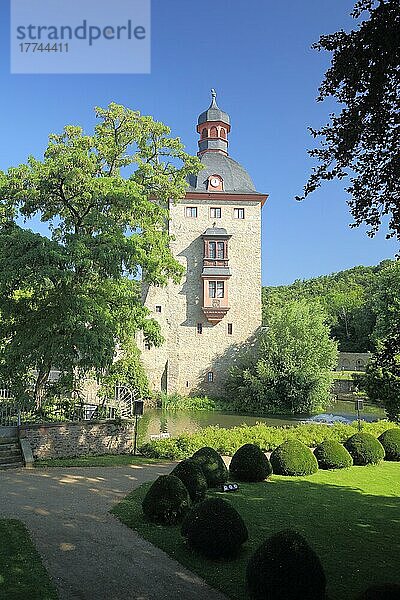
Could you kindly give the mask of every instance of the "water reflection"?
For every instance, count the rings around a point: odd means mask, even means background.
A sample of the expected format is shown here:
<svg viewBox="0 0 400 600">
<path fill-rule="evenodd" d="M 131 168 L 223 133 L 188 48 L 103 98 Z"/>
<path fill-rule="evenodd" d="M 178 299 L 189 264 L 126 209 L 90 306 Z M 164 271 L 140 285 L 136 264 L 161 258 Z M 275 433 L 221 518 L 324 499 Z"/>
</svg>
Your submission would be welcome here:
<svg viewBox="0 0 400 600">
<path fill-rule="evenodd" d="M 205 427 L 213 425 L 225 428 L 230 428 L 244 424 L 251 426 L 258 422 L 262 422 L 272 426 L 291 426 L 306 421 L 323 421 L 322 415 L 315 415 L 311 417 L 306 415 L 282 416 L 271 416 L 243 415 L 235 413 L 231 413 L 212 411 L 164 411 L 160 409 L 146 410 L 139 424 L 139 439 L 141 443 L 149 440 L 151 435 L 157 435 L 161 433 L 169 433 L 172 437 L 184 432 L 192 433 Z M 354 403 L 338 401 L 327 409 L 323 416 L 333 417 L 332 421 L 339 420 L 334 417 L 342 417 L 348 422 L 355 420 L 357 416 L 354 410 Z M 365 405 L 365 409 L 361 414 L 362 420 L 373 421 L 385 417 L 384 411 L 376 406 Z"/>
</svg>

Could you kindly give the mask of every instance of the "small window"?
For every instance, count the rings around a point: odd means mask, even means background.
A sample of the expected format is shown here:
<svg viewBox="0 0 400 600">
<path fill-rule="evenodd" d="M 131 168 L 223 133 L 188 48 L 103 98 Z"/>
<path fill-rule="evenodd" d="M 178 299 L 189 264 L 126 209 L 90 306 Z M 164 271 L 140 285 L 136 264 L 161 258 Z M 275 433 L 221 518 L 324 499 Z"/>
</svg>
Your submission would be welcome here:
<svg viewBox="0 0 400 600">
<path fill-rule="evenodd" d="M 209 298 L 224 298 L 224 281 L 209 281 Z"/>
<path fill-rule="evenodd" d="M 188 389 L 189 385 L 189 381 L 186 381 L 186 386 Z"/>
<path fill-rule="evenodd" d="M 214 241 L 210 241 L 209 244 L 209 258 L 214 259 L 216 258 L 216 242 Z"/>
<path fill-rule="evenodd" d="M 221 242 L 217 242 L 217 258 L 219 259 L 223 259 L 224 257 L 224 250 L 225 246 L 224 242 L 220 241 Z"/>
<path fill-rule="evenodd" d="M 220 131 L 220 137 L 224 139 L 226 139 L 226 132 L 224 128 L 221 128 Z"/>
<path fill-rule="evenodd" d="M 208 137 L 207 136 L 208 133 L 206 128 L 203 128 L 201 137 L 202 137 L 203 139 Z"/>
<path fill-rule="evenodd" d="M 243 219 L 245 218 L 244 213 L 244 208 L 234 208 L 234 218 L 239 219 Z"/>
<path fill-rule="evenodd" d="M 218 132 L 216 127 L 214 126 L 212 126 L 210 130 L 210 137 L 214 138 L 218 137 Z"/>
<path fill-rule="evenodd" d="M 223 298 L 224 296 L 224 282 L 222 281 L 218 281 L 217 284 L 217 298 Z"/>
<path fill-rule="evenodd" d="M 214 373 L 211 371 L 207 373 L 207 380 L 210 384 L 211 383 L 214 381 Z"/>
<path fill-rule="evenodd" d="M 233 331 L 233 325 L 232 323 L 228 323 L 227 326 L 228 331 L 228 335 L 232 335 Z"/>
<path fill-rule="evenodd" d="M 210 207 L 210 218 L 214 219 L 218 219 L 221 218 L 221 208 L 216 208 L 212 207 L 211 209 Z"/>
<path fill-rule="evenodd" d="M 144 345 L 144 346 L 146 350 L 150 350 L 151 348 L 151 347 L 150 343 L 146 341 Z"/>
<path fill-rule="evenodd" d="M 162 311 L 161 307 L 160 305 L 156 305 L 155 310 L 156 313 L 161 313 Z"/>
<path fill-rule="evenodd" d="M 201 322 L 199 323 L 197 323 L 197 332 L 198 334 L 202 334 L 203 330 L 203 326 Z"/>
<path fill-rule="evenodd" d="M 186 207 L 186 212 L 185 210 L 186 217 L 195 218 L 197 218 L 197 207 Z"/>
<path fill-rule="evenodd" d="M 215 298 L 216 296 L 216 282 L 214 281 L 209 281 L 209 297 L 211 298 Z"/>
</svg>

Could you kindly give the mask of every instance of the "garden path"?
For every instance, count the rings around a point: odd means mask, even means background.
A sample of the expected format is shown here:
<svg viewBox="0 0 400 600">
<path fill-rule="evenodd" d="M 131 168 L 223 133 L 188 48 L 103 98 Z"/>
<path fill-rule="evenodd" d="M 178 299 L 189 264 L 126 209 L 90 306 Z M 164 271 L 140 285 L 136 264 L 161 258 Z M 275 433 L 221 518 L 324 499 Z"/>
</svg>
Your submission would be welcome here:
<svg viewBox="0 0 400 600">
<path fill-rule="evenodd" d="M 60 600 L 176 600 L 223 600 L 224 596 L 211 588 L 203 581 L 121 523 L 109 513 L 109 509 L 135 487 L 171 470 L 171 464 L 118 466 L 116 467 L 22 469 L 0 472 L 0 513 L 3 517 L 20 519 L 26 524 L 48 571 L 58 590 Z"/>
</svg>

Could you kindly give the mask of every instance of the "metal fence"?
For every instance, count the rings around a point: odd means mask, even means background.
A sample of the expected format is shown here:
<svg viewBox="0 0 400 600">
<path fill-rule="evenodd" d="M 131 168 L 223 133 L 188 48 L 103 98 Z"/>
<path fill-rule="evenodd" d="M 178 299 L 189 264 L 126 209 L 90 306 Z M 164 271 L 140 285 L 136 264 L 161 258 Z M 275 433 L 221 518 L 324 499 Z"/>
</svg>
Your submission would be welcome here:
<svg viewBox="0 0 400 600">
<path fill-rule="evenodd" d="M 114 419 L 119 417 L 129 419 L 132 415 L 131 395 L 122 393 L 122 388 L 118 385 L 118 392 L 114 399 L 98 399 L 96 403 L 87 401 L 77 395 L 76 397 L 45 400 L 38 406 L 31 401 L 16 400 L 9 391 L 4 389 L 0 390 L 0 426 L 14 426 L 22 424 L 56 422 L 75 422 L 91 420 L 105 420 Z"/>
</svg>

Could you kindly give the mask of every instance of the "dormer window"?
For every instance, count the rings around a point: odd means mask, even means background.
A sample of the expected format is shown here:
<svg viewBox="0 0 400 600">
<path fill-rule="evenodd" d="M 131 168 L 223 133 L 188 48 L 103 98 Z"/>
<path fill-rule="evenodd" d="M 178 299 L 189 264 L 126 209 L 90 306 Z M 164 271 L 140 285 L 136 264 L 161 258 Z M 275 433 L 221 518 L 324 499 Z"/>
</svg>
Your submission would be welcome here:
<svg viewBox="0 0 400 600">
<path fill-rule="evenodd" d="M 216 174 L 215 175 L 211 175 L 208 180 L 208 189 L 211 191 L 223 191 L 223 180 L 221 176 Z"/>
</svg>

